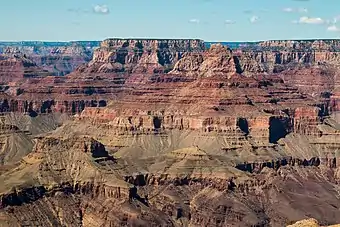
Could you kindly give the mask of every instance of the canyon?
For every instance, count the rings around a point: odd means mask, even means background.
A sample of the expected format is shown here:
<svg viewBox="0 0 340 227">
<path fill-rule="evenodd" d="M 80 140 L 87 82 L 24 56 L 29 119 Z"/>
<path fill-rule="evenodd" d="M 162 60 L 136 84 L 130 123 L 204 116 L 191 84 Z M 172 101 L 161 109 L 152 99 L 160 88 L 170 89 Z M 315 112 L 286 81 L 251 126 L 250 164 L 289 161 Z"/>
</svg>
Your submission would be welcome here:
<svg viewBox="0 0 340 227">
<path fill-rule="evenodd" d="M 96 41 L 86 41 L 64 42 L 33 42 L 28 41 L 24 42 L 0 42 L 0 54 L 4 56 L 13 57 L 25 57 L 34 62 L 44 70 L 48 71 L 50 75 L 61 76 L 65 75 L 73 71 L 78 66 L 91 60 L 94 50 L 99 46 L 100 42 Z"/>
<path fill-rule="evenodd" d="M 32 53 L 11 45 L 0 57 L 0 145 L 0 226 L 287 226 L 304 219 L 316 226 L 340 224 L 340 170 L 339 166 L 340 132 L 340 59 L 339 54 L 340 40 L 268 41 L 232 48 L 216 43 L 208 46 L 203 40 L 167 39 L 108 39 L 93 47 L 88 47 L 84 44 L 69 44 L 55 52 L 58 60 L 43 64 L 41 58 L 54 56 L 47 45 Z M 49 66 L 65 64 L 64 56 L 70 56 L 70 66 L 58 68 L 61 73 L 57 75 Z"/>
</svg>

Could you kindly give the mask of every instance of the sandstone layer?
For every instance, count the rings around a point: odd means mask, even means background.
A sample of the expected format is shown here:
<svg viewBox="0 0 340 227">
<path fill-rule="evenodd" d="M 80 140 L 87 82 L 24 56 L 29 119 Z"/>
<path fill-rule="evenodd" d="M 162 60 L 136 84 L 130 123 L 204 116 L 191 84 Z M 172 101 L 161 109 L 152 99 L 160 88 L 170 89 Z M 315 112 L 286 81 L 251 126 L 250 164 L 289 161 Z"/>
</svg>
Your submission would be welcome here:
<svg viewBox="0 0 340 227">
<path fill-rule="evenodd" d="M 246 73 L 242 70 L 243 58 L 234 51 L 220 45 L 212 45 L 209 50 L 201 51 L 201 40 L 109 40 L 103 41 L 90 63 L 85 64 L 67 76 L 55 77 L 40 75 L 23 79 L 23 73 L 17 69 L 12 81 L 2 83 L 6 86 L 2 92 L 1 111 L 5 117 L 1 129 L 5 136 L 3 148 L 12 144 L 11 149 L 2 149 L 0 156 L 0 226 L 7 226 L 226 226 L 286 226 L 303 219 L 316 218 L 311 223 L 319 225 L 330 225 L 340 223 L 339 173 L 340 123 L 336 107 L 338 103 L 334 97 L 338 80 L 330 80 L 339 72 L 323 68 L 332 76 L 324 77 L 323 71 L 314 68 L 298 67 L 279 73 Z M 317 95 L 307 91 L 308 84 L 305 80 L 314 82 L 313 90 Z M 27 139 L 28 149 L 19 146 L 23 138 Z M 142 50 L 139 57 L 133 53 L 137 49 Z M 172 65 L 170 72 L 165 72 L 168 65 Z M 162 63 L 165 55 L 168 60 Z"/>
<path fill-rule="evenodd" d="M 79 69 L 82 72 L 94 72 L 98 73 L 105 72 L 157 72 L 166 71 L 172 67 L 182 56 L 185 52 L 200 52 L 205 50 L 204 43 L 202 40 L 165 40 L 167 39 L 159 40 L 135 39 L 109 39 L 102 42 L 100 47 L 94 53 L 93 60 L 86 66 Z"/>
<path fill-rule="evenodd" d="M 339 40 L 314 40 L 286 41 L 265 41 L 248 47 L 241 48 L 234 53 L 239 57 L 240 67 L 245 75 L 255 73 L 278 74 L 285 82 L 298 87 L 301 92 L 317 97 L 329 99 L 329 104 L 332 111 L 339 111 L 339 88 L 340 84 L 339 80 L 340 64 L 340 44 Z"/>
<path fill-rule="evenodd" d="M 320 226 L 317 220 L 313 219 L 308 219 L 300 221 L 299 221 L 294 224 L 287 226 L 288 227 L 323 227 L 321 226 Z M 332 226 L 327 226 L 330 227 L 339 227 L 340 225 L 330 225 Z M 325 225 L 324 227 L 326 227 Z"/>
</svg>

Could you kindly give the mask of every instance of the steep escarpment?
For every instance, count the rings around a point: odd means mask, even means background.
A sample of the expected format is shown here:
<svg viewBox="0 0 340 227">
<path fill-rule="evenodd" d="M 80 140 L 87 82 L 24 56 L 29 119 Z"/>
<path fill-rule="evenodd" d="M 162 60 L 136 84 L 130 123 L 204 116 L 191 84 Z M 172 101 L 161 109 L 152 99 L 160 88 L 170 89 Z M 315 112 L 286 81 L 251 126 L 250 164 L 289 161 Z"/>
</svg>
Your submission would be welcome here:
<svg viewBox="0 0 340 227">
<path fill-rule="evenodd" d="M 255 137 L 263 138 L 267 141 L 275 142 L 290 132 L 318 135 L 322 133 L 316 126 L 322 123 L 322 119 L 329 114 L 327 104 L 321 100 L 315 100 L 310 96 L 300 93 L 297 88 L 285 83 L 279 76 L 267 76 L 248 77 L 238 74 L 235 70 L 235 64 L 230 56 L 230 52 L 224 47 L 217 45 L 205 53 L 201 61 L 197 61 L 192 69 L 183 68 L 188 60 L 199 55 L 190 55 L 181 59 L 176 65 L 173 71 L 165 75 L 149 75 L 133 74 L 124 82 L 124 87 L 117 96 L 114 104 L 103 108 L 85 108 L 79 118 L 84 119 L 90 119 L 101 122 L 107 122 L 111 128 L 116 127 L 118 132 L 122 130 L 138 133 L 156 130 L 157 131 L 176 129 L 187 129 L 191 130 L 224 132 L 236 130 L 238 128 L 246 134 Z"/>
<path fill-rule="evenodd" d="M 303 50 L 303 51 L 312 49 L 315 50 L 325 50 L 332 51 L 330 50 L 336 51 L 340 50 L 340 41 L 336 39 L 322 40 L 314 40 L 310 39 L 312 40 L 272 40 L 260 42 L 257 45 L 261 47 L 276 47 L 280 49 L 281 48 L 290 48 L 298 50 Z"/>
<path fill-rule="evenodd" d="M 225 47 L 220 44 L 213 44 L 208 51 L 201 53 L 190 53 L 177 62 L 173 70 L 169 73 L 178 74 L 182 74 L 195 76 L 202 77 L 209 77 L 215 75 L 221 74 L 226 76 L 230 76 L 240 72 L 239 69 L 239 63 L 237 60 L 237 58 L 232 55 L 232 51 L 226 47 Z"/>
<path fill-rule="evenodd" d="M 92 61 L 86 66 L 78 68 L 78 71 L 83 72 L 99 73 L 104 72 L 154 72 L 167 70 L 167 69 L 172 67 L 182 56 L 185 52 L 200 52 L 204 50 L 204 42 L 201 40 L 169 40 L 137 39 L 109 39 L 102 42 L 100 47 L 94 53 Z"/>
<path fill-rule="evenodd" d="M 286 41 L 269 41 L 261 42 L 254 46 L 244 48 L 237 52 L 240 59 L 240 66 L 245 75 L 252 73 L 275 73 L 279 75 L 288 83 L 298 87 L 301 92 L 323 99 L 329 99 L 328 101 L 332 111 L 338 111 L 339 69 L 340 61 L 340 47 L 339 40 L 314 40 Z"/>
<path fill-rule="evenodd" d="M 289 69 L 293 69 L 299 67 L 303 67 L 324 64 L 334 64 L 338 65 L 340 61 L 340 47 L 338 40 L 325 40 L 293 41 L 286 41 L 267 41 L 258 43 L 256 46 L 246 47 L 241 49 L 241 62 L 243 71 L 277 73 Z"/>
<path fill-rule="evenodd" d="M 4 133 L 23 133 L 32 127 L 31 144 L 30 150 L 14 155 L 0 156 L 3 161 L 13 157 L 13 162 L 3 162 L 0 167 L 0 225 L 71 226 L 250 226 L 284 226 L 309 217 L 317 218 L 322 226 L 339 223 L 339 191 L 340 173 L 339 168 L 340 130 L 334 98 L 337 81 L 337 68 L 315 68 L 304 65 L 279 73 L 266 73 L 266 68 L 258 73 L 242 71 L 242 55 L 220 45 L 212 45 L 209 50 L 200 51 L 201 42 L 193 40 L 114 40 L 105 40 L 96 52 L 92 61 L 64 77 L 36 77 L 10 83 L 2 90 L 0 108 L 7 116 L 4 122 Z M 23 112 L 28 115 L 18 117 L 12 116 L 14 112 Z M 313 79 L 315 85 L 310 92 L 307 87 Z M 61 112 L 69 118 L 64 119 L 56 114 Z M 173 70 L 165 72 L 168 66 Z M 13 148 L 9 154 L 16 154 Z M 324 93 L 329 89 L 334 93 Z"/>
</svg>

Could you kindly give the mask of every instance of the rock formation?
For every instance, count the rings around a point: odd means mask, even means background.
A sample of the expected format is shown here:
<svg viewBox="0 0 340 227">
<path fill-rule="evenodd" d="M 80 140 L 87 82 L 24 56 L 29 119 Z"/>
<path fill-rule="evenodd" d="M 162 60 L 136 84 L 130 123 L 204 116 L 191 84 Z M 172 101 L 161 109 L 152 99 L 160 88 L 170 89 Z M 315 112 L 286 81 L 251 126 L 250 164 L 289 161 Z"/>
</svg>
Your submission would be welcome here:
<svg viewBox="0 0 340 227">
<path fill-rule="evenodd" d="M 84 72 L 98 73 L 105 72 L 139 72 L 137 73 L 148 72 L 150 73 L 155 72 L 166 71 L 174 65 L 182 56 L 185 52 L 200 52 L 205 49 L 203 40 L 157 40 L 135 39 L 109 39 L 102 42 L 100 47 L 94 53 L 93 60 L 86 66 L 80 68 L 79 71 Z"/>
<path fill-rule="evenodd" d="M 1 69 L 4 77 L 0 103 L 0 111 L 5 116 L 0 128 L 2 135 L 6 135 L 0 155 L 0 209 L 0 226 L 26 225 L 45 226 L 277 226 L 286 226 L 300 220 L 312 217 L 320 222 L 310 221 L 317 225 L 328 225 L 340 223 L 339 209 L 340 205 L 339 192 L 340 172 L 338 151 L 340 147 L 340 124 L 338 114 L 338 69 L 335 63 L 317 66 L 302 63 L 281 72 L 269 72 L 265 66 L 248 55 L 219 45 L 212 45 L 209 50 L 203 50 L 203 42 L 199 40 L 130 40 L 110 39 L 104 41 L 96 51 L 91 61 L 79 67 L 67 76 L 57 77 L 41 75 L 25 78 L 23 72 L 26 67 L 40 69 L 36 64 L 17 63 L 14 68 L 5 63 Z M 277 43 L 285 48 L 292 48 L 286 43 Z M 23 143 L 28 145 L 24 150 Z"/>
<path fill-rule="evenodd" d="M 220 44 L 212 45 L 208 51 L 199 53 L 190 53 L 185 56 L 177 62 L 173 70 L 169 73 L 178 74 L 182 74 L 186 75 L 202 77 L 206 77 L 215 76 L 219 74 L 229 77 L 239 72 L 240 74 L 239 63 L 236 57 L 233 57 L 232 51 L 226 47 Z"/>
<path fill-rule="evenodd" d="M 263 42 L 243 48 L 235 52 L 239 59 L 241 69 L 244 75 L 249 75 L 256 73 L 278 74 L 285 82 L 295 86 L 303 93 L 308 94 L 314 97 L 324 99 L 328 99 L 328 104 L 331 111 L 339 111 L 339 88 L 340 56 L 340 44 L 339 40 L 306 40 L 304 41 L 267 41 Z"/>
<path fill-rule="evenodd" d="M 308 219 L 296 222 L 295 224 L 289 225 L 286 227 L 321 227 L 318 222 L 318 221 L 312 218 L 310 219 Z M 340 225 L 330 225 L 332 226 L 327 226 L 330 227 L 339 227 Z M 325 225 L 324 227 L 326 227 Z"/>
<path fill-rule="evenodd" d="M 99 46 L 99 42 L 92 41 L 94 42 L 61 42 L 57 43 L 49 42 L 32 42 L 10 43 L 0 43 L 0 54 L 8 57 L 19 56 L 24 57 L 29 59 L 43 69 L 48 71 L 50 75 L 61 76 L 65 75 L 71 72 L 81 64 L 89 62 L 92 58 L 93 53 L 94 49 Z"/>
</svg>

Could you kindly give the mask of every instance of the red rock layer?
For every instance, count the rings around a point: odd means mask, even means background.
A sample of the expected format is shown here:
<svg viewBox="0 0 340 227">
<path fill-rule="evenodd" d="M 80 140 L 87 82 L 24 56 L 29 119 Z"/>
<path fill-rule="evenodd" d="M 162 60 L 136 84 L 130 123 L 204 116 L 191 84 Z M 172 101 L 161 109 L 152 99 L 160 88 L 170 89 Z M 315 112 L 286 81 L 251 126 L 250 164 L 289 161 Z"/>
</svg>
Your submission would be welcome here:
<svg viewBox="0 0 340 227">
<path fill-rule="evenodd" d="M 263 137 L 274 141 L 291 131 L 319 135 L 320 133 L 316 126 L 329 111 L 328 104 L 325 100 L 316 100 L 310 96 L 299 91 L 299 87 L 309 73 L 300 70 L 295 73 L 288 72 L 281 77 L 277 76 L 245 76 L 238 73 L 238 61 L 230 50 L 220 45 L 213 45 L 210 50 L 200 54 L 187 54 L 175 64 L 174 70 L 167 74 L 147 73 L 120 73 L 100 68 L 113 56 L 117 56 L 115 51 L 104 57 L 98 58 L 103 49 L 99 49 L 92 62 L 80 68 L 73 73 L 65 77 L 40 77 L 12 84 L 6 96 L 1 100 L 1 111 L 16 111 L 34 114 L 58 111 L 73 114 L 81 113 L 81 118 L 88 118 L 93 120 L 110 122 L 111 127 L 119 128 L 124 131 L 146 131 L 170 129 L 175 128 L 208 131 L 220 131 L 241 130 L 255 137 Z M 126 41 L 118 41 L 103 41 L 102 48 L 131 45 L 138 46 L 138 42 Z M 161 47 L 166 44 L 178 48 L 176 42 L 170 42 L 150 41 L 143 44 L 147 48 Z M 313 74 L 320 80 L 319 85 L 327 81 L 320 72 L 316 70 Z M 200 42 L 185 42 L 179 44 L 196 47 Z M 273 132 L 277 130 L 277 126 L 283 134 L 272 137 Z M 292 86 L 295 78 L 297 87 Z"/>
<path fill-rule="evenodd" d="M 92 120 L 99 122 L 107 122 L 110 127 L 120 129 L 117 131 L 142 133 L 155 130 L 160 131 L 170 129 L 182 129 L 223 132 L 227 132 L 240 130 L 247 134 L 267 140 L 275 141 L 291 131 L 307 134 L 319 135 L 320 133 L 316 126 L 327 113 L 327 105 L 299 92 L 298 89 L 286 84 L 280 77 L 272 76 L 245 77 L 229 69 L 236 69 L 228 50 L 220 46 L 214 46 L 211 50 L 201 55 L 193 54 L 183 58 L 177 63 L 174 70 L 169 74 L 152 75 L 138 74 L 133 74 L 126 78 L 124 85 L 113 104 L 103 108 L 85 108 L 79 118 Z M 198 61 L 187 71 L 185 62 L 193 58 L 198 59 L 203 59 Z M 282 131 L 282 135 L 274 135 L 277 130 Z"/>
<path fill-rule="evenodd" d="M 67 74 L 71 72 L 77 67 L 82 64 L 89 62 L 91 60 L 93 52 L 93 46 L 87 47 L 83 44 L 78 44 L 68 45 L 68 43 L 60 43 L 59 46 L 51 46 L 47 44 L 45 45 L 37 43 L 39 44 L 18 44 L 18 46 L 9 46 L 3 48 L 3 55 L 9 57 L 17 56 L 21 56 L 29 59 L 43 69 L 48 71 L 52 75 L 58 76 L 62 76 Z"/>
</svg>

